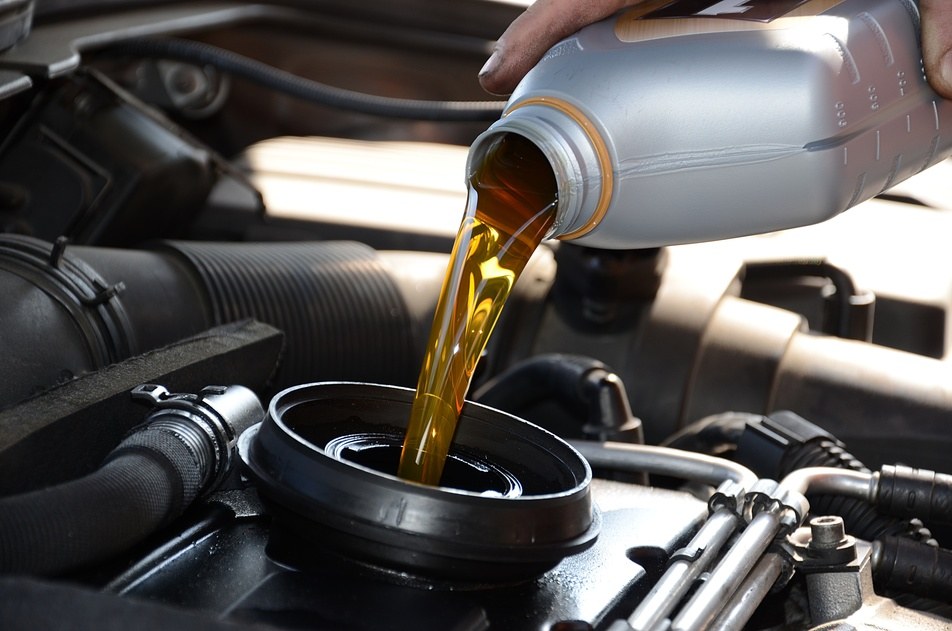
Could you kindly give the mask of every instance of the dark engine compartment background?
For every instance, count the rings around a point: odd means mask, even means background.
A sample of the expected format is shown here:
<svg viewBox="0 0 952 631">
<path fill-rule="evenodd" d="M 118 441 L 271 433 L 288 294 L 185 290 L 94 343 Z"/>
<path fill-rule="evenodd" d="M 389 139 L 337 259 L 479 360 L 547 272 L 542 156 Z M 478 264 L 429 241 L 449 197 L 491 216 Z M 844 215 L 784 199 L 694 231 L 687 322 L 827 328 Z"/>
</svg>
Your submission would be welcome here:
<svg viewBox="0 0 952 631">
<path fill-rule="evenodd" d="M 489 123 L 424 121 L 362 114 L 310 103 L 200 64 L 156 59 L 109 46 L 142 36 L 178 36 L 233 51 L 303 77 L 370 94 L 433 101 L 487 99 L 475 79 L 492 41 L 518 13 L 520 6 L 490 1 L 416 2 L 163 3 L 37 3 L 32 34 L 0 57 L 0 121 L 0 285 L 7 297 L 0 309 L 0 492 L 10 496 L 89 475 L 148 411 L 127 394 L 140 383 L 160 383 L 173 392 L 197 392 L 209 384 L 244 384 L 265 401 L 285 387 L 316 381 L 355 381 L 412 386 L 464 198 L 463 162 L 468 144 Z M 730 411 L 762 415 L 790 409 L 837 438 L 868 467 L 899 463 L 941 471 L 950 469 L 952 390 L 948 357 L 952 264 L 943 236 L 952 230 L 948 162 L 825 224 L 779 234 L 648 251 L 607 252 L 561 243 L 540 248 L 517 287 L 477 375 L 474 391 L 518 378 L 511 370 L 534 358 L 585 356 L 616 375 L 649 445 L 669 442 L 693 422 Z M 62 573 L 49 582 L 10 576 L 0 583 L 0 627 L 76 628 L 122 626 L 212 628 L 259 623 L 282 628 L 373 629 L 604 629 L 637 605 L 706 516 L 705 494 L 660 475 L 647 487 L 615 474 L 597 475 L 592 491 L 604 519 L 597 544 L 537 579 L 516 585 L 467 585 L 402 575 L 280 541 L 253 486 L 234 471 L 226 485 L 121 555 Z M 570 439 L 592 439 L 590 409 L 544 392 L 505 393 L 491 403 Z M 772 596 L 749 628 L 798 628 L 803 587 L 795 584 Z M 902 613 L 882 613 L 890 628 L 914 628 Z M 703 445 L 727 457 L 737 445 Z M 941 525 L 930 534 L 948 546 Z"/>
</svg>

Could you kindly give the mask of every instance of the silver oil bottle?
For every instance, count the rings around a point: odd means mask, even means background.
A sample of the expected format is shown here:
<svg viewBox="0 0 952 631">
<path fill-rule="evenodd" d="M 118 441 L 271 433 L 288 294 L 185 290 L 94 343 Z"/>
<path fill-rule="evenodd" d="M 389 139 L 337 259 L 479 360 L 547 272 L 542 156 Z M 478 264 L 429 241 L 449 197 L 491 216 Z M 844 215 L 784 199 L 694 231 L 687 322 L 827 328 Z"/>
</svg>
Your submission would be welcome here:
<svg viewBox="0 0 952 631">
<path fill-rule="evenodd" d="M 937 96 L 924 80 L 919 43 L 919 10 L 913 0 L 726 0 L 711 2 L 651 0 L 587 28 L 555 45 L 517 87 L 503 116 L 472 144 L 467 170 L 471 174 L 494 140 L 508 132 L 525 135 L 545 153 L 559 182 L 559 212 L 551 236 L 603 248 L 636 248 L 725 238 L 810 224 L 829 218 L 952 154 L 952 103 Z"/>
</svg>

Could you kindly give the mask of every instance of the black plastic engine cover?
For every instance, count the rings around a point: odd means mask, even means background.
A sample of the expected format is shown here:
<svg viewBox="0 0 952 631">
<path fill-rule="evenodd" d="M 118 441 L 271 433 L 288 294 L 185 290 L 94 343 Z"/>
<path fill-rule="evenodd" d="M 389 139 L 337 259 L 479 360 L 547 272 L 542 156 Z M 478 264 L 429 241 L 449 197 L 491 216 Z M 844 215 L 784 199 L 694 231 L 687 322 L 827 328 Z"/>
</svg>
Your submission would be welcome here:
<svg viewBox="0 0 952 631">
<path fill-rule="evenodd" d="M 603 516 L 601 533 L 592 548 L 568 558 L 538 578 L 526 582 L 492 585 L 433 582 L 359 563 L 327 551 L 306 549 L 273 533 L 269 517 L 257 502 L 254 490 L 217 494 L 192 524 L 149 553 L 107 586 L 106 591 L 203 612 L 214 618 L 271 625 L 282 628 L 437 631 L 478 629 L 539 630 L 565 620 L 583 620 L 598 628 L 628 614 L 653 584 L 671 553 L 684 544 L 706 514 L 706 504 L 684 493 L 595 479 L 591 490 Z M 223 510 L 219 503 L 228 504 L 232 510 Z"/>
</svg>

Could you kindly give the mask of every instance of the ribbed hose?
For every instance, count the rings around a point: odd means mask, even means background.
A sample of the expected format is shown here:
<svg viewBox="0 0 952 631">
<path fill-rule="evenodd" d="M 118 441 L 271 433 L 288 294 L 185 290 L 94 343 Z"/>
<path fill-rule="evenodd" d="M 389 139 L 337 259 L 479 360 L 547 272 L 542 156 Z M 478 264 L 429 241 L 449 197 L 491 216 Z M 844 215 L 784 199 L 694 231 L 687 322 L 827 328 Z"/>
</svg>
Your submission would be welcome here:
<svg viewBox="0 0 952 631">
<path fill-rule="evenodd" d="M 0 305 L 0 355 L 5 361 L 0 367 L 0 408 L 18 401 L 57 382 L 80 372 L 98 369 L 142 350 L 120 294 L 124 288 L 121 283 L 109 283 L 94 269 L 83 261 L 67 254 L 64 239 L 53 244 L 23 235 L 1 234 L 0 239 L 0 293 L 4 298 Z"/>
<path fill-rule="evenodd" d="M 183 443 L 164 433 L 159 433 L 144 441 L 140 437 L 117 448 L 103 467 L 86 477 L 46 489 L 0 499 L 0 573 L 56 574 L 110 557 L 126 549 L 180 514 L 199 490 L 200 474 L 191 452 Z"/>
<path fill-rule="evenodd" d="M 903 606 L 932 613 L 952 619 L 952 551 L 902 537 L 888 536 L 874 542 L 872 563 L 874 584 L 878 593 L 887 594 Z"/>
<path fill-rule="evenodd" d="M 124 551 L 181 514 L 199 494 L 216 486 L 230 471 L 235 437 L 265 415 L 256 394 L 241 386 L 208 386 L 196 394 L 172 394 L 157 384 L 142 384 L 131 391 L 132 398 L 152 404 L 154 410 L 108 455 L 100 469 L 80 479 L 36 491 L 0 498 L 0 573 L 57 574 L 109 558 Z"/>
<path fill-rule="evenodd" d="M 251 317 L 282 329 L 293 348 L 286 349 L 277 380 L 279 386 L 327 379 L 372 381 L 412 386 L 418 364 L 413 338 L 411 321 L 405 304 L 394 282 L 372 248 L 355 242 L 340 242 L 265 244 L 242 244 L 166 242 L 160 247 L 183 258 L 193 269 L 207 291 L 215 323 L 224 323 Z"/>
</svg>

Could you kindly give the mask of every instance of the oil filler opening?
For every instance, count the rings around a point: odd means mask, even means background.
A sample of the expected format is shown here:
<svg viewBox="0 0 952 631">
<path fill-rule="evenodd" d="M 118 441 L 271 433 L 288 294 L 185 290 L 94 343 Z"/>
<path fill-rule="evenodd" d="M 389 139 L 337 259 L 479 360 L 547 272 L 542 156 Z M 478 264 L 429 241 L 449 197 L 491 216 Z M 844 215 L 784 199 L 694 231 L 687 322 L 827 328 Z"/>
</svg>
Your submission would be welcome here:
<svg viewBox="0 0 952 631">
<path fill-rule="evenodd" d="M 523 420 L 485 406 L 465 405 L 440 487 L 404 481 L 394 475 L 413 397 L 411 389 L 360 383 L 330 382 L 292 387 L 276 395 L 263 422 L 247 430 L 238 441 L 240 454 L 263 499 L 268 503 L 285 543 L 290 538 L 303 559 L 306 550 L 333 550 L 359 562 L 409 575 L 460 582 L 497 583 L 532 579 L 556 565 L 563 557 L 583 551 L 595 542 L 601 519 L 590 498 L 591 469 L 579 453 L 558 437 Z"/>
<path fill-rule="evenodd" d="M 505 468 L 476 454 L 470 453 L 463 449 L 456 449 L 449 454 L 441 480 L 442 487 L 473 492 L 489 497 L 519 497 L 522 493 L 522 486 L 519 480 Z M 367 432 L 339 436 L 326 443 L 324 450 L 329 457 L 362 465 L 382 473 L 396 474 L 402 445 L 402 437 L 398 434 L 378 432 Z"/>
</svg>

